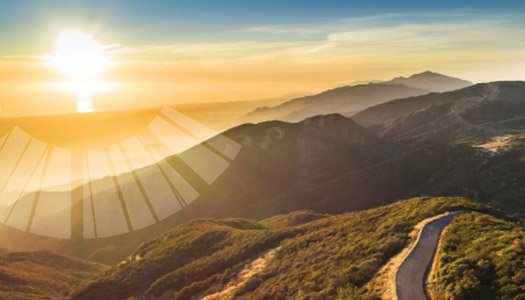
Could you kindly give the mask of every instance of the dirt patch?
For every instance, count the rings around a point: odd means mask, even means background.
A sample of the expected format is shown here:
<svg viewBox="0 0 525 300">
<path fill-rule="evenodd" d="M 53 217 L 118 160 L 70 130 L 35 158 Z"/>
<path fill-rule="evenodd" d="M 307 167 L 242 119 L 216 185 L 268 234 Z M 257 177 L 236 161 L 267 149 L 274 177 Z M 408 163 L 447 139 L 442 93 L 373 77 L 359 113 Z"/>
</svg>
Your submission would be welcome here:
<svg viewBox="0 0 525 300">
<path fill-rule="evenodd" d="M 268 251 L 258 258 L 247 264 L 239 273 L 236 279 L 227 284 L 221 291 L 198 298 L 204 300 L 219 300 L 230 299 L 234 298 L 235 291 L 237 290 L 247 283 L 252 277 L 261 272 L 265 269 L 269 261 L 273 258 L 275 254 L 281 247 L 278 247 Z"/>
</svg>

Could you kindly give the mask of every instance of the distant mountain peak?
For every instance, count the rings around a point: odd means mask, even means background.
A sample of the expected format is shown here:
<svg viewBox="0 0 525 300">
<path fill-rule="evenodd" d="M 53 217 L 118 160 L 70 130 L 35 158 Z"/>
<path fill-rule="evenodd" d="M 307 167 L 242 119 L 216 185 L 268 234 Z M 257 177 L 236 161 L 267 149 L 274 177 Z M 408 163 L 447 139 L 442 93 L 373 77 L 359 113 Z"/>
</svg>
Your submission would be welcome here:
<svg viewBox="0 0 525 300">
<path fill-rule="evenodd" d="M 453 77 L 435 72 L 428 70 L 423 72 L 414 74 L 408 77 L 409 78 L 428 77 L 435 77 L 450 78 L 457 79 L 461 80 L 461 79 Z"/>
<path fill-rule="evenodd" d="M 494 82 L 477 84 L 461 89 L 439 94 L 435 93 L 416 97 L 398 99 L 369 108 L 352 117 L 361 125 L 373 129 L 379 136 L 400 142 L 404 145 L 411 143 L 412 147 L 437 143 L 459 142 L 464 143 L 475 143 L 506 134 L 513 134 L 525 131 L 525 101 L 522 95 L 525 94 L 525 82 L 509 82 Z"/>
<path fill-rule="evenodd" d="M 450 91 L 466 87 L 472 85 L 472 82 L 427 70 L 423 72 L 414 74 L 407 77 L 400 76 L 386 82 L 388 84 L 403 84 L 409 87 L 413 88 L 417 88 L 434 92 L 443 92 Z"/>
<path fill-rule="evenodd" d="M 472 85 L 472 83 L 468 81 L 444 75 L 427 70 L 421 73 L 414 74 L 407 77 L 400 76 L 388 81 L 383 82 L 371 81 L 329 89 L 315 95 L 305 96 L 293 99 L 276 106 L 259 108 L 247 114 L 245 117 L 247 122 L 256 122 L 273 119 L 283 120 L 295 122 L 316 115 L 324 115 L 332 113 L 339 113 L 343 115 L 349 116 L 369 107 L 390 101 L 396 99 L 422 95 L 434 92 L 438 93 L 460 89 Z"/>
<path fill-rule="evenodd" d="M 430 70 L 426 70 L 426 71 L 416 74 L 415 74 L 411 76 L 420 75 L 428 74 L 430 75 L 434 75 L 447 76 L 445 75 L 444 75 L 434 72 Z"/>
</svg>

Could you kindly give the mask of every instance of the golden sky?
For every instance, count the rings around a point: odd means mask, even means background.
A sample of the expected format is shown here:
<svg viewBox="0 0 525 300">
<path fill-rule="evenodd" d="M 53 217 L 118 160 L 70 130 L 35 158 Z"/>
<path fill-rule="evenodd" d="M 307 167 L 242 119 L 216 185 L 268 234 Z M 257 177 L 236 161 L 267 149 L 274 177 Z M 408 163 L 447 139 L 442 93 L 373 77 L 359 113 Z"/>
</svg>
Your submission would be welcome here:
<svg viewBox="0 0 525 300">
<path fill-rule="evenodd" d="M 367 80 L 387 80 L 397 76 L 405 76 L 428 70 L 477 82 L 500 80 L 525 80 L 525 28 L 516 24 L 516 16 L 484 17 L 466 14 L 462 17 L 446 18 L 442 21 L 444 14 L 427 15 L 431 22 L 425 19 L 425 14 L 391 14 L 354 18 L 318 21 L 313 24 L 303 24 L 299 27 L 290 25 L 273 25 L 238 28 L 244 39 L 232 41 L 183 41 L 149 44 L 142 43 L 124 44 L 116 36 L 74 28 L 64 28 L 64 30 L 77 30 L 93 37 L 115 63 L 104 72 L 98 74 L 94 80 L 114 84 L 114 89 L 94 93 L 91 97 L 96 110 L 148 107 L 179 103 L 228 101 L 287 97 L 319 92 L 325 89 Z M 67 81 L 72 79 L 47 65 L 44 56 L 53 51 L 53 43 L 61 32 L 47 32 L 48 47 L 29 54 L 12 54 L 0 56 L 0 114 L 7 115 L 69 112 L 75 110 L 76 97 L 69 92 L 50 87 L 51 83 Z"/>
</svg>

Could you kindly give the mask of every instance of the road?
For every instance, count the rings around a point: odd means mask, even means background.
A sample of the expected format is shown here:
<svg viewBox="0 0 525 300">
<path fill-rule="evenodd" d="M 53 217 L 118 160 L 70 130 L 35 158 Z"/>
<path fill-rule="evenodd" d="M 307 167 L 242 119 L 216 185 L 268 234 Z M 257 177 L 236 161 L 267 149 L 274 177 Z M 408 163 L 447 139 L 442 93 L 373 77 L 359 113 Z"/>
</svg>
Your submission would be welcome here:
<svg viewBox="0 0 525 300">
<path fill-rule="evenodd" d="M 398 300 L 423 300 L 428 299 L 425 292 L 426 270 L 429 268 L 434 256 L 441 232 L 448 225 L 449 225 L 455 216 L 462 212 L 454 212 L 443 216 L 430 222 L 424 226 L 414 248 L 401 264 L 396 273 L 396 291 Z"/>
</svg>

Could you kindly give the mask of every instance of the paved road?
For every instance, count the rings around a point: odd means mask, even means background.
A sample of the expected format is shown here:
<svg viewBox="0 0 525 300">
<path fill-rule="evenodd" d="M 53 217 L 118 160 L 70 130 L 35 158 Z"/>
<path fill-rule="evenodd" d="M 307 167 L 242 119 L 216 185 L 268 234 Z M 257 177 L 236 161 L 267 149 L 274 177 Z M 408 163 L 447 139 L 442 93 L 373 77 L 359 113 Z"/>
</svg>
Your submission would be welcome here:
<svg viewBox="0 0 525 300">
<path fill-rule="evenodd" d="M 423 300 L 427 299 L 424 286 L 426 279 L 426 271 L 433 259 L 440 235 L 441 231 L 453 220 L 454 216 L 461 212 L 453 212 L 453 213 L 443 216 L 427 224 L 423 229 L 416 245 L 406 259 L 402 263 L 397 271 L 396 278 L 396 292 L 399 300 Z"/>
</svg>

